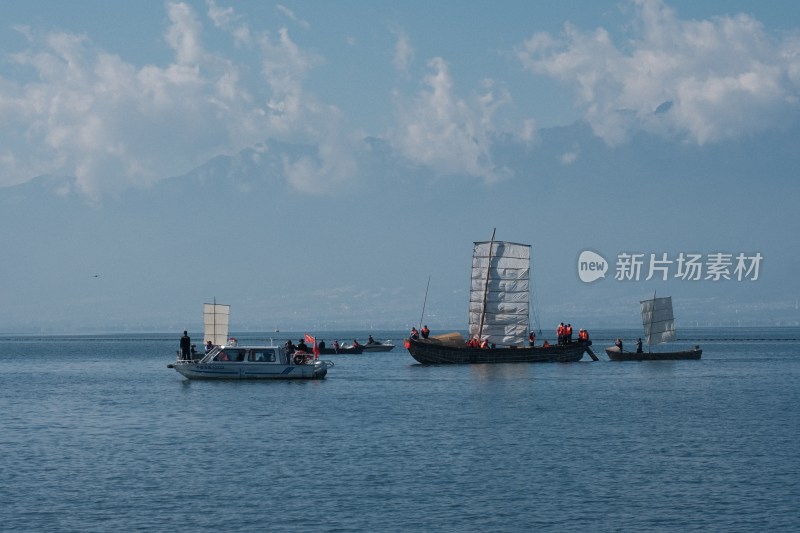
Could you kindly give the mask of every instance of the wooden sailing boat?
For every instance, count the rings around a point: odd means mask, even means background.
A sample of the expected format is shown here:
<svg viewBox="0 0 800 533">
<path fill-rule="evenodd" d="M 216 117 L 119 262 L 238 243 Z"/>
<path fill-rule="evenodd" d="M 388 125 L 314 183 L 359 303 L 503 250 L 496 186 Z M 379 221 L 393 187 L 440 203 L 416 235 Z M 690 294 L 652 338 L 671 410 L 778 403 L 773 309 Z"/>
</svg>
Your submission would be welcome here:
<svg viewBox="0 0 800 533">
<path fill-rule="evenodd" d="M 470 346 L 460 333 L 450 333 L 423 339 L 406 339 L 404 344 L 414 359 L 423 364 L 538 362 L 570 362 L 580 360 L 587 347 L 581 343 L 543 347 L 531 347 L 526 345 L 529 332 L 529 297 L 530 245 L 494 240 L 494 231 L 491 241 L 474 242 L 472 265 L 469 313 L 469 337 L 487 345 L 483 348 Z"/>
<path fill-rule="evenodd" d="M 653 299 L 640 301 L 643 324 L 647 347 L 647 352 L 629 352 L 621 350 L 616 346 L 607 348 L 606 352 L 611 361 L 634 361 L 667 360 L 700 359 L 702 352 L 698 345 L 688 351 L 654 352 L 650 350 L 651 345 L 673 341 L 677 338 L 675 329 L 673 309 L 671 297 L 656 298 L 654 293 Z"/>
</svg>

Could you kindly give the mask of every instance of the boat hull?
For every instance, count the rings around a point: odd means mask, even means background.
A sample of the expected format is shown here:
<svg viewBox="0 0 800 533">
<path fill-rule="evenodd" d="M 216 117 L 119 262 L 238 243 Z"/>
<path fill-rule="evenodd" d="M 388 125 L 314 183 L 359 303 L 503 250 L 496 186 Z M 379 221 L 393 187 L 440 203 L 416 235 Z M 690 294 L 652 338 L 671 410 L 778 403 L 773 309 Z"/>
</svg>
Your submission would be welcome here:
<svg viewBox="0 0 800 533">
<path fill-rule="evenodd" d="M 185 361 L 178 361 L 168 366 L 187 378 L 192 379 L 274 379 L 284 380 L 301 379 L 322 379 L 326 376 L 328 367 L 331 363 L 318 361 L 314 364 L 296 365 L 237 362 L 217 362 L 201 363 Z"/>
<path fill-rule="evenodd" d="M 586 347 L 579 343 L 546 347 L 498 348 L 472 348 L 443 343 L 434 339 L 406 339 L 405 345 L 413 358 L 421 364 L 485 364 L 508 363 L 561 362 L 576 362 L 582 359 Z"/>
<path fill-rule="evenodd" d="M 617 347 L 610 347 L 605 350 L 608 356 L 611 361 L 651 361 L 674 360 L 700 360 L 702 353 L 702 349 L 696 348 L 690 350 L 670 352 L 645 352 L 641 353 L 620 351 Z"/>
<path fill-rule="evenodd" d="M 335 349 L 331 347 L 327 347 L 320 350 L 320 354 L 325 355 L 331 355 L 335 354 L 339 355 L 348 354 L 361 354 L 364 349 L 363 345 L 358 347 L 352 347 Z"/>
</svg>

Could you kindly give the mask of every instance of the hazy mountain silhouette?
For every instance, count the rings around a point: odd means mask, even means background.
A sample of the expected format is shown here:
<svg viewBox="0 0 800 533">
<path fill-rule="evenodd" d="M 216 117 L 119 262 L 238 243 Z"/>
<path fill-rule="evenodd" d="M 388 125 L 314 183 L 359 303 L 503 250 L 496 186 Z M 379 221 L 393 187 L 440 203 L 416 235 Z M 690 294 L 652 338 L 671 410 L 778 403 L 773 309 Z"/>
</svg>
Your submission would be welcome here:
<svg viewBox="0 0 800 533">
<path fill-rule="evenodd" d="M 501 239 L 533 243 L 538 298 L 545 323 L 567 319 L 603 325 L 638 321 L 638 299 L 657 289 L 673 293 L 682 320 L 697 322 L 798 322 L 797 252 L 773 228 L 798 227 L 796 171 L 800 158 L 798 129 L 701 147 L 640 134 L 620 147 L 608 147 L 583 123 L 539 131 L 536 142 L 525 144 L 508 137 L 497 138 L 491 155 L 494 165 L 511 169 L 511 176 L 491 185 L 476 177 L 443 175 L 402 158 L 384 138 L 365 138 L 358 150 L 358 170 L 348 185 L 322 195 L 308 195 L 289 187 L 283 161 L 316 156 L 316 147 L 269 141 L 228 156 L 217 156 L 184 174 L 92 202 L 77 191 L 75 178 L 42 176 L 20 185 L 0 189 L 0 220 L 5 228 L 0 245 L 25 257 L 1 266 L 7 303 L 0 312 L 0 329 L 19 330 L 42 324 L 61 329 L 93 324 L 117 328 L 182 329 L 188 320 L 199 321 L 201 301 L 217 296 L 234 305 L 241 327 L 400 327 L 418 319 L 425 279 L 432 274 L 437 278 L 427 307 L 441 325 L 457 326 L 466 323 L 466 285 L 472 241 L 487 239 L 495 226 Z M 583 248 L 596 249 L 612 262 L 617 252 L 760 252 L 765 255 L 763 278 L 755 283 L 613 282 L 613 275 L 591 286 L 580 284 L 576 274 L 576 255 Z"/>
</svg>

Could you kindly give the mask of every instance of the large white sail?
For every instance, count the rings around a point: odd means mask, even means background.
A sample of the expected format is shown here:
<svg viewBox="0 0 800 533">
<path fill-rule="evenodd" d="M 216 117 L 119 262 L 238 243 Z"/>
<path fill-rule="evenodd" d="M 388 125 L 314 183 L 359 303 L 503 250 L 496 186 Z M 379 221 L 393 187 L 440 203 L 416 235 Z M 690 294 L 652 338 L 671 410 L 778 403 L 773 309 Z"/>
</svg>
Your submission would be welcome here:
<svg viewBox="0 0 800 533">
<path fill-rule="evenodd" d="M 469 338 L 480 336 L 499 346 L 524 346 L 529 332 L 529 293 L 530 245 L 498 241 L 474 242 L 471 282 L 469 318 Z"/>
<path fill-rule="evenodd" d="M 673 309 L 671 297 L 663 297 L 639 302 L 641 306 L 642 318 L 646 340 L 648 346 L 665 342 L 674 341 L 676 338 L 676 334 L 674 322 Z"/>
<path fill-rule="evenodd" d="M 215 345 L 226 345 L 228 338 L 230 307 L 229 305 L 220 304 L 212 303 L 214 304 L 204 303 L 204 342 L 210 341 Z"/>
</svg>

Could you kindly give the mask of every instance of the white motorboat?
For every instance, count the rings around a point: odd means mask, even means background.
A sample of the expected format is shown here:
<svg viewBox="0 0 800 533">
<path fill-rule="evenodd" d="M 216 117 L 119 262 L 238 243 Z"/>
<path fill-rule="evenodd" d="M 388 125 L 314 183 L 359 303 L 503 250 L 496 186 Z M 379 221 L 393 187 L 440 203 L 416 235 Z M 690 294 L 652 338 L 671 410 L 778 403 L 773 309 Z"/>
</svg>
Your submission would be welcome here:
<svg viewBox="0 0 800 533">
<path fill-rule="evenodd" d="M 384 342 L 373 341 L 361 346 L 363 347 L 363 352 L 385 352 L 392 351 L 395 346 L 390 339 Z"/>
<path fill-rule="evenodd" d="M 326 376 L 328 368 L 334 366 L 333 362 L 319 360 L 311 353 L 294 353 L 290 358 L 282 346 L 236 346 L 217 346 L 199 360 L 178 360 L 166 366 L 173 369 L 189 379 L 321 379 Z"/>
<path fill-rule="evenodd" d="M 314 354 L 303 352 L 287 353 L 284 347 L 271 344 L 260 346 L 240 346 L 235 338 L 228 336 L 230 306 L 225 304 L 217 304 L 215 299 L 213 304 L 204 303 L 204 339 L 207 347 L 204 355 L 197 354 L 192 346 L 191 358 L 183 359 L 179 350 L 176 362 L 166 365 L 186 377 L 192 379 L 321 379 L 326 376 L 328 368 L 335 364 L 330 361 L 320 361 Z"/>
</svg>

